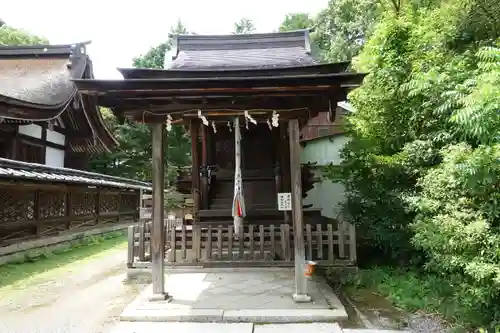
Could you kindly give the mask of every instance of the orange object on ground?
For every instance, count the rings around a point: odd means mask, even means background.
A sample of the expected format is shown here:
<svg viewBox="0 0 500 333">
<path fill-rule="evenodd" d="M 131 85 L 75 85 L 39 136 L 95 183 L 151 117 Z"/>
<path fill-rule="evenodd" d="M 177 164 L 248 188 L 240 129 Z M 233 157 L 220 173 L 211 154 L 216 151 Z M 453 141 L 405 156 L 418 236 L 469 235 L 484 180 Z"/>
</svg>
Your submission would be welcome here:
<svg viewBox="0 0 500 333">
<path fill-rule="evenodd" d="M 316 265 L 316 262 L 311 261 L 307 261 L 305 265 L 305 270 L 304 275 L 307 277 L 312 277 L 312 276 L 314 273 Z"/>
</svg>

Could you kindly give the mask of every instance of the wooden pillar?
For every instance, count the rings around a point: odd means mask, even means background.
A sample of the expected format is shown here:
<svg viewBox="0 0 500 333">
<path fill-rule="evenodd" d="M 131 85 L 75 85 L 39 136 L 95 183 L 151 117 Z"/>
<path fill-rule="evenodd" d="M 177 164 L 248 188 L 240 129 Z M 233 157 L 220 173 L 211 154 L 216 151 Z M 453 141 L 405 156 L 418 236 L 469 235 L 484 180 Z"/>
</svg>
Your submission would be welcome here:
<svg viewBox="0 0 500 333">
<path fill-rule="evenodd" d="M 281 141 L 280 128 L 276 129 L 273 129 L 272 133 L 273 137 L 274 149 L 274 163 L 275 183 L 276 193 L 283 192 L 282 189 L 283 188 L 282 183 L 282 166 L 281 155 L 282 151 L 281 146 Z"/>
<path fill-rule="evenodd" d="M 42 159 L 41 163 L 44 164 L 48 163 L 47 162 L 46 158 L 47 150 L 47 143 L 46 145 L 47 139 L 47 130 L 48 132 L 47 124 L 43 124 L 41 127 L 41 141 L 42 139 L 45 143 L 42 147 Z"/>
<path fill-rule="evenodd" d="M 166 300 L 168 296 L 164 289 L 164 265 L 165 243 L 164 220 L 164 137 L 164 124 L 152 124 L 152 172 L 153 204 L 153 219 L 151 231 L 151 246 L 152 268 L 153 295 L 149 299 L 153 301 L 162 300 Z"/>
<path fill-rule="evenodd" d="M 208 199 L 208 150 L 207 139 L 208 133 L 207 126 L 201 125 L 201 153 L 202 157 L 201 184 L 201 198 L 202 206 L 201 204 L 202 209 L 208 209 L 209 200 Z"/>
<path fill-rule="evenodd" d="M 200 121 L 197 119 L 192 119 L 190 125 L 191 146 L 192 162 L 192 168 L 191 172 L 192 184 L 192 192 L 194 204 L 193 208 L 195 216 L 193 223 L 196 223 L 196 216 L 200 207 L 200 176 L 200 161 L 198 147 L 198 138 L 200 125 Z"/>
<path fill-rule="evenodd" d="M 300 156 L 301 149 L 299 139 L 299 126 L 297 118 L 289 121 L 288 127 L 290 151 L 290 163 L 292 195 L 292 211 L 293 219 L 294 241 L 295 281 L 295 292 L 293 295 L 293 300 L 298 303 L 301 302 L 310 302 L 311 298 L 307 294 L 307 281 L 304 273 L 305 257 L 304 234 L 304 229 L 302 205 L 302 190 Z"/>
<path fill-rule="evenodd" d="M 281 170 L 282 192 L 291 192 L 290 181 L 291 180 L 290 175 L 290 158 L 289 141 L 289 137 L 287 134 L 287 129 L 280 126 L 280 135 L 281 165 Z M 284 211 L 284 220 L 286 224 L 290 223 L 290 211 Z"/>
<path fill-rule="evenodd" d="M 95 225 L 99 224 L 100 206 L 100 189 L 98 188 L 95 189 L 94 202 L 94 209 L 95 221 Z"/>
</svg>

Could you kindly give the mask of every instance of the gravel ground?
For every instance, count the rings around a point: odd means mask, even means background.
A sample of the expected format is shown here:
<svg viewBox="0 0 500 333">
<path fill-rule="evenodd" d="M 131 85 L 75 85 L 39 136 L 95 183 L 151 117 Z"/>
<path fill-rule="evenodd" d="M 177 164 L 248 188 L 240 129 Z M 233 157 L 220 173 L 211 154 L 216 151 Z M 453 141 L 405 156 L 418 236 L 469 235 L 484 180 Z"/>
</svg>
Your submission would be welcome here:
<svg viewBox="0 0 500 333">
<path fill-rule="evenodd" d="M 24 283 L 13 288 L 5 288 L 0 291 L 0 333 L 53 333 L 57 332 L 86 333 L 106 333 L 111 331 L 124 307 L 134 299 L 146 285 L 146 281 L 137 280 L 130 282 L 125 281 L 125 251 L 122 246 L 108 251 L 103 255 L 70 265 L 32 277 L 29 283 Z"/>
<path fill-rule="evenodd" d="M 429 315 L 424 315 L 418 314 L 420 315 L 412 315 L 409 321 L 409 327 L 413 333 L 447 333 L 451 330 L 443 323 L 441 319 L 435 316 Z"/>
</svg>

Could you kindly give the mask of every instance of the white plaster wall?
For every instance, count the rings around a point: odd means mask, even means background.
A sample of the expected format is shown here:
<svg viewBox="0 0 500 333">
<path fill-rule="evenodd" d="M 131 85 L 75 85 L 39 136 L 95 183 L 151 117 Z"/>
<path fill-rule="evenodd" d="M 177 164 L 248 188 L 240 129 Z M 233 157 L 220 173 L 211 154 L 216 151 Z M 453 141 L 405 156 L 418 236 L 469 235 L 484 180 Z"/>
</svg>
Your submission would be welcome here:
<svg viewBox="0 0 500 333">
<path fill-rule="evenodd" d="M 323 138 L 307 142 L 305 146 L 302 151 L 301 158 L 301 163 L 312 162 L 317 162 L 317 165 L 327 165 L 331 163 L 335 165 L 340 164 L 341 160 L 340 155 L 340 151 L 343 147 L 350 139 L 343 135 L 339 135 L 328 138 Z"/>
<path fill-rule="evenodd" d="M 65 153 L 65 151 L 63 150 L 50 147 L 46 147 L 46 165 L 56 167 L 64 167 Z"/>
<path fill-rule="evenodd" d="M 61 145 L 65 145 L 65 135 L 57 132 L 56 131 L 52 131 L 47 129 L 47 141 Z"/>
<path fill-rule="evenodd" d="M 307 197 L 303 199 L 303 204 L 306 205 L 312 204 L 312 208 L 320 209 L 322 216 L 330 218 L 334 218 L 338 217 L 340 210 L 340 205 L 344 198 L 344 186 L 338 183 L 334 183 L 329 180 L 323 180 L 315 184 L 314 188 L 307 193 Z"/>
<path fill-rule="evenodd" d="M 312 208 L 321 209 L 322 215 L 329 218 L 337 218 L 340 212 L 340 205 L 344 198 L 345 189 L 343 185 L 338 183 L 334 183 L 329 180 L 323 180 L 315 184 L 314 188 L 307 193 L 307 197 L 303 200 L 305 205 L 313 204 Z M 337 165 L 341 164 L 340 151 L 349 140 L 347 136 L 336 136 L 329 138 L 325 138 L 312 141 L 306 144 L 302 151 L 301 158 L 301 163 L 316 162 L 318 166 L 324 166 L 330 164 Z M 319 170 L 316 176 L 320 176 Z"/>
<path fill-rule="evenodd" d="M 41 139 L 42 137 L 42 127 L 38 125 L 34 124 L 30 124 L 28 125 L 20 125 L 19 128 L 19 133 L 25 135 L 36 138 Z"/>
</svg>

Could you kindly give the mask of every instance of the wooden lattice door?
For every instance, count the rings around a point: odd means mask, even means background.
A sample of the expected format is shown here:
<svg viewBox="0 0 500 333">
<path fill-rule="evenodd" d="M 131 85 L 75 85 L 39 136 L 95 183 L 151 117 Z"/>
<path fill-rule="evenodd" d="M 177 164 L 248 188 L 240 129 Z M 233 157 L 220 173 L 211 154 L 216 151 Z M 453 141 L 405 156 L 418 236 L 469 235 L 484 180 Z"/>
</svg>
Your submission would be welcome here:
<svg viewBox="0 0 500 333">
<path fill-rule="evenodd" d="M 220 169 L 225 169 L 230 170 L 234 169 L 235 152 L 234 139 L 234 133 L 230 132 L 228 128 L 222 128 L 215 133 L 215 157 L 216 163 Z"/>
</svg>

